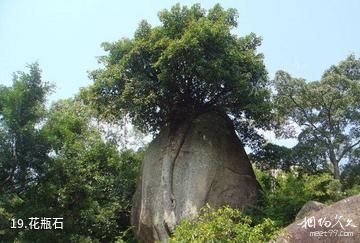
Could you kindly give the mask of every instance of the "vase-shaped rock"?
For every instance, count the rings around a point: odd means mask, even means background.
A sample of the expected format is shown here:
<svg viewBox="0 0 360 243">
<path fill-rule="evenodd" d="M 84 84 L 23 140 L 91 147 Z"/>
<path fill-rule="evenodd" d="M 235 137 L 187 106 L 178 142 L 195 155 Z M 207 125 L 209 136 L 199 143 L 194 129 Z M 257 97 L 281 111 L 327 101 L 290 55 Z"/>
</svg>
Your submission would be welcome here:
<svg viewBox="0 0 360 243">
<path fill-rule="evenodd" d="M 169 236 L 181 219 L 194 217 L 199 213 L 199 209 L 208 203 L 211 207 L 220 207 L 224 205 L 228 205 L 234 208 L 243 208 L 257 203 L 260 196 L 260 188 L 257 182 L 249 160 L 243 146 L 235 132 L 231 120 L 224 114 L 220 112 L 207 112 L 189 121 L 185 121 L 181 123 L 174 129 L 167 128 L 163 129 L 150 145 L 145 155 L 136 191 L 134 195 L 131 219 L 137 239 L 143 242 L 150 242 L 159 241 L 166 242 Z"/>
</svg>

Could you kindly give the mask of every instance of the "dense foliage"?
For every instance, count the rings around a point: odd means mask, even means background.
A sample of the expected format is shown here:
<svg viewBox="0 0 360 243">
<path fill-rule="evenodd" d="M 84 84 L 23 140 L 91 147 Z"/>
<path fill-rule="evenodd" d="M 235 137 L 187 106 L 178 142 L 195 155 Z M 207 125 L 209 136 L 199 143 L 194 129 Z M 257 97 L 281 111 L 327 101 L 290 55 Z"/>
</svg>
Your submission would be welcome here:
<svg viewBox="0 0 360 243">
<path fill-rule="evenodd" d="M 0 230 L 0 235 L 7 233 L 6 236 L 11 238 L 17 233 L 13 230 L 9 230 L 9 218 L 16 216 L 23 216 L 28 210 L 24 202 L 29 203 L 25 198 L 35 197 L 30 192 L 39 182 L 44 175 L 46 169 L 46 165 L 50 160 L 47 154 L 50 150 L 46 134 L 36 127 L 45 118 L 45 109 L 44 102 L 47 94 L 50 92 L 51 86 L 41 81 L 41 73 L 37 64 L 29 65 L 29 73 L 20 72 L 14 75 L 13 84 L 11 87 L 0 86 Z"/>
<path fill-rule="evenodd" d="M 257 242 L 268 242 L 276 236 L 277 230 L 274 222 L 267 218 L 258 224 L 253 224 L 251 217 L 244 215 L 240 210 L 227 207 L 223 207 L 216 210 L 206 206 L 201 211 L 200 215 L 195 220 L 183 220 L 177 227 L 170 241 L 171 242 L 194 242 L 198 243 L 213 242 L 250 242 L 248 243 Z"/>
<path fill-rule="evenodd" d="M 157 131 L 163 126 L 176 123 L 178 119 L 190 118 L 200 113 L 215 109 L 221 109 L 240 121 L 252 119 L 255 126 L 266 126 L 269 119 L 270 109 L 268 101 L 269 95 L 268 83 L 262 55 L 257 53 L 256 49 L 260 44 L 260 38 L 252 34 L 243 37 L 239 37 L 232 33 L 232 29 L 237 26 L 237 12 L 233 9 L 224 10 L 217 4 L 207 12 L 197 4 L 189 8 L 176 5 L 169 10 L 164 10 L 159 13 L 161 25 L 153 27 L 145 21 L 141 22 L 133 39 L 123 39 L 113 43 L 104 43 L 103 46 L 108 55 L 100 58 L 104 68 L 96 70 L 90 73 L 90 77 L 94 80 L 93 86 L 88 90 L 83 91 L 85 99 L 96 108 L 101 116 L 110 119 L 119 119 L 127 117 L 138 127 L 144 131 Z M 239 130 L 240 134 L 246 130 Z"/>
<path fill-rule="evenodd" d="M 265 143 L 261 148 L 254 152 L 250 154 L 250 158 L 257 167 L 262 170 L 281 170 L 289 172 L 292 168 L 296 168 L 297 173 L 304 173 L 313 175 L 328 172 L 330 171 L 330 167 L 325 159 L 319 156 L 319 147 L 311 147 L 311 144 L 303 143 L 299 143 L 292 148 L 285 147 L 270 143 Z"/>
<path fill-rule="evenodd" d="M 360 161 L 350 161 L 350 162 L 346 164 L 343 168 L 343 171 L 341 175 L 341 179 L 343 186 L 345 190 L 355 190 L 356 186 L 358 189 L 357 189 L 360 193 Z"/>
<path fill-rule="evenodd" d="M 111 242 L 129 227 L 130 201 L 135 188 L 139 165 L 142 158 L 142 152 L 125 151 L 119 152 L 115 144 L 103 140 L 100 133 L 92 121 L 89 111 L 81 102 L 74 100 L 59 101 L 53 105 L 47 113 L 44 105 L 46 96 L 49 86 L 41 81 L 40 71 L 37 65 L 31 65 L 29 74 L 22 73 L 14 79 L 13 87 L 2 87 L 0 93 L 1 105 L 0 176 L 0 223 L 1 227 L 0 236 L 1 241 L 10 242 L 16 241 L 27 242 Z M 53 218 L 58 217 L 63 218 L 64 230 L 35 230 L 11 229 L 11 219 L 23 219 L 26 226 L 30 217 L 41 217 Z"/>
<path fill-rule="evenodd" d="M 45 108 L 44 103 L 46 96 L 51 91 L 51 86 L 41 80 L 41 73 L 37 64 L 29 65 L 29 73 L 18 72 L 14 77 L 12 87 L 0 86 L 0 194 L 9 193 L 23 194 L 29 185 L 36 182 L 43 172 L 43 163 L 48 160 L 47 153 L 50 148 L 46 141 L 46 135 L 40 130 L 36 128 L 36 125 L 43 121 L 45 114 Z"/>
<path fill-rule="evenodd" d="M 300 174 L 293 170 L 288 172 L 284 172 L 280 170 L 276 170 L 271 173 L 267 171 L 263 171 L 256 169 L 257 178 L 261 185 L 264 191 L 264 201 L 259 213 L 263 217 L 267 217 L 275 221 L 278 226 L 283 227 L 294 221 L 296 215 L 304 204 L 312 199 L 323 203 L 332 203 L 350 195 L 345 194 L 342 190 L 340 181 L 333 178 L 330 174 L 326 173 L 314 175 Z"/>
</svg>

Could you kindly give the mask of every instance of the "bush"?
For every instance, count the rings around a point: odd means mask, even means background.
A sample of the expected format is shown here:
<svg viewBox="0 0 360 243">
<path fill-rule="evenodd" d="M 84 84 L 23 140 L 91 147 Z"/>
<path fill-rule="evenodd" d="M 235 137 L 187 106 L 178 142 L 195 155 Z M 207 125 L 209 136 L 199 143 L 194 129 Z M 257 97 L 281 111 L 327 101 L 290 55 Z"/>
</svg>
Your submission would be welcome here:
<svg viewBox="0 0 360 243">
<path fill-rule="evenodd" d="M 243 214 L 240 210 L 227 207 L 223 207 L 216 210 L 211 208 L 208 205 L 202 209 L 199 216 L 192 220 L 183 220 L 177 227 L 170 241 L 171 242 L 193 242 L 197 243 L 204 242 L 269 242 L 276 235 L 277 229 L 273 221 L 269 219 L 265 219 L 259 224 L 254 225 L 251 217 Z"/>
<path fill-rule="evenodd" d="M 339 180 L 335 180 L 330 174 L 325 173 L 316 175 L 298 174 L 294 171 L 290 172 L 281 172 L 275 177 L 265 172 L 255 169 L 258 181 L 259 181 L 264 191 L 264 203 L 262 209 L 262 217 L 266 217 L 270 218 L 276 222 L 276 225 L 281 227 L 290 224 L 294 220 L 296 215 L 304 204 L 312 199 L 323 203 L 331 203 L 341 199 L 346 196 L 341 190 L 341 185 Z"/>
<path fill-rule="evenodd" d="M 345 194 L 347 197 L 360 194 L 360 185 L 354 185 L 352 188 L 345 190 Z"/>
</svg>

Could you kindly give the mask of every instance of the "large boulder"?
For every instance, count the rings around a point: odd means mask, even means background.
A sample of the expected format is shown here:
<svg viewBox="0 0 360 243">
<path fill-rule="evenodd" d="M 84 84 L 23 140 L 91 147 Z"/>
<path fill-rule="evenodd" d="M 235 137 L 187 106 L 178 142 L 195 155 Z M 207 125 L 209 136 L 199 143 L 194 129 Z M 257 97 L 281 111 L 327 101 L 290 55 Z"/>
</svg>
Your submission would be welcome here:
<svg viewBox="0 0 360 243">
<path fill-rule="evenodd" d="M 209 112 L 198 116 L 190 121 L 185 121 L 174 129 L 165 128 L 150 145 L 145 155 L 136 192 L 134 196 L 131 219 L 137 239 L 144 242 L 150 242 L 159 241 L 166 242 L 169 236 L 181 219 L 194 217 L 199 213 L 199 209 L 208 203 L 211 207 L 219 207 L 223 205 L 228 205 L 234 208 L 240 208 L 256 204 L 261 192 L 250 163 L 242 144 L 235 132 L 231 121 L 226 114 L 219 112 Z"/>
<path fill-rule="evenodd" d="M 325 207 L 302 218 L 297 220 L 285 228 L 280 235 L 276 242 L 281 243 L 304 243 L 302 242 L 311 243 L 360 243 L 360 195 L 356 195 L 340 201 L 332 205 Z"/>
</svg>

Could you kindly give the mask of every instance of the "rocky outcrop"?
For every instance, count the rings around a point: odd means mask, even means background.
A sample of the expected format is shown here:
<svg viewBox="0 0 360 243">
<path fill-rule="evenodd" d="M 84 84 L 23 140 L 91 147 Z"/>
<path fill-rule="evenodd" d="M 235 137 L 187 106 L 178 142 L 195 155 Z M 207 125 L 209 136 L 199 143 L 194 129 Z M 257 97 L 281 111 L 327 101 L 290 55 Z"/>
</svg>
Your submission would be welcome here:
<svg viewBox="0 0 360 243">
<path fill-rule="evenodd" d="M 284 229 L 276 242 L 283 243 L 304 243 L 302 242 L 311 243 L 356 243 L 360 242 L 360 195 L 353 196 L 326 207 L 318 211 L 312 213 L 296 221 Z"/>
<path fill-rule="evenodd" d="M 324 208 L 326 205 L 322 203 L 314 201 L 308 201 L 300 210 L 296 216 L 295 220 L 298 220 L 304 218 L 304 217 L 309 215 Z"/>
<path fill-rule="evenodd" d="M 136 192 L 133 199 L 132 216 L 132 221 L 137 239 L 143 242 L 150 242 L 159 241 L 166 242 L 169 236 L 181 219 L 194 217 L 206 203 L 213 207 L 219 207 L 223 205 L 228 205 L 234 208 L 242 208 L 256 203 L 260 195 L 260 189 L 248 158 L 242 145 L 234 131 L 231 120 L 225 114 L 218 112 L 209 112 L 201 115 L 190 121 L 185 121 L 175 129 L 164 129 L 150 145 L 145 155 Z"/>
</svg>

